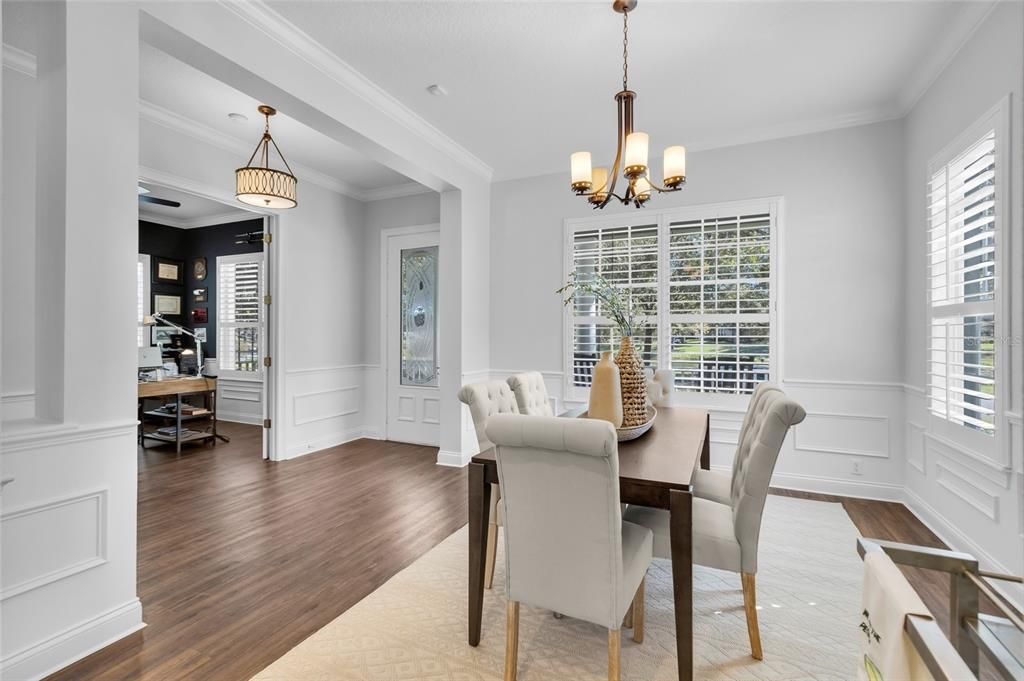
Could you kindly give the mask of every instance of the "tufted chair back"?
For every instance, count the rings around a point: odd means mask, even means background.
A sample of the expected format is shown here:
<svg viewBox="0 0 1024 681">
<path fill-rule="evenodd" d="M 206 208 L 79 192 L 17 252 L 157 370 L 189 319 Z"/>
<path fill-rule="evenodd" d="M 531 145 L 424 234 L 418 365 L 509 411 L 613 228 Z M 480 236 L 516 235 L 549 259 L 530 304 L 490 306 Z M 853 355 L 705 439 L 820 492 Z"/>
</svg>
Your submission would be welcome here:
<svg viewBox="0 0 1024 681">
<path fill-rule="evenodd" d="M 543 377 L 540 372 L 533 371 L 513 375 L 506 380 L 515 396 L 521 414 L 533 416 L 554 416 Z"/>
<path fill-rule="evenodd" d="M 507 382 L 496 380 L 464 385 L 458 393 L 459 400 L 468 406 L 473 420 L 478 440 L 480 451 L 485 451 L 493 446 L 486 434 L 486 425 L 488 417 L 498 414 L 518 414 L 519 410 L 516 400 Z"/>
<path fill-rule="evenodd" d="M 619 500 L 617 436 L 610 423 L 598 420 L 500 415 L 488 421 L 487 434 L 495 444 L 505 522 L 507 597 L 617 630 L 633 594 L 623 597 L 622 521 Z"/>
<path fill-rule="evenodd" d="M 756 394 L 757 402 L 752 398 L 744 423 L 734 465 L 730 498 L 731 502 L 735 535 L 741 549 L 742 572 L 756 573 L 757 548 L 762 514 L 772 475 L 781 447 L 790 427 L 803 421 L 806 414 L 803 408 L 778 389 L 770 386 Z"/>
</svg>

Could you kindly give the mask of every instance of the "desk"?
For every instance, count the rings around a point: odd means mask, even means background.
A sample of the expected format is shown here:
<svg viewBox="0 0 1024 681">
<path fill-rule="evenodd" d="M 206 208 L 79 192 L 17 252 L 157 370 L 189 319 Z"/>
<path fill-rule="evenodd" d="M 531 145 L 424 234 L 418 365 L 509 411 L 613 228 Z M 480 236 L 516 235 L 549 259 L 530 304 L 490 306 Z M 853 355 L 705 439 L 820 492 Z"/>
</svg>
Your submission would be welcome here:
<svg viewBox="0 0 1024 681">
<path fill-rule="evenodd" d="M 216 401 L 217 379 L 209 377 L 171 379 L 138 383 L 138 394 L 140 430 L 140 442 L 144 439 L 153 439 L 176 444 L 176 452 L 180 454 L 182 442 L 204 441 L 209 440 L 215 442 L 217 438 L 227 439 L 217 434 Z M 146 433 L 142 427 L 146 415 L 167 419 L 174 419 L 177 430 L 174 438 L 154 433 Z M 193 416 L 181 415 L 182 396 L 204 394 L 209 411 L 201 415 Z M 144 410 L 144 399 L 174 397 L 176 404 L 175 414 Z M 183 422 L 205 418 L 212 423 L 212 431 L 199 433 L 182 438 L 181 433 Z"/>
<path fill-rule="evenodd" d="M 620 502 L 669 510 L 678 664 L 679 681 L 693 681 L 693 602 L 692 521 L 692 479 L 697 466 L 708 469 L 710 456 L 709 413 L 702 410 L 683 408 L 659 408 L 657 419 L 649 432 L 636 440 L 618 443 Z M 469 466 L 468 496 L 469 500 L 469 645 L 478 646 L 481 634 L 484 585 L 485 551 L 491 484 L 499 482 L 494 451 L 490 448 L 474 457 Z"/>
</svg>

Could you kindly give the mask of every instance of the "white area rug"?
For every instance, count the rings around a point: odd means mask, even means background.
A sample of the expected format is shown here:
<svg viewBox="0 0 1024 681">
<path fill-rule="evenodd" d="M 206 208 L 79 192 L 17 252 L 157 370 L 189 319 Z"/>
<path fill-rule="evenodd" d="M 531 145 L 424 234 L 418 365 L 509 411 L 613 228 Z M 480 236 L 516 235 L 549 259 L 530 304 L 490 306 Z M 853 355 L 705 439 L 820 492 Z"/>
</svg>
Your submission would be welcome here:
<svg viewBox="0 0 1024 681">
<path fill-rule="evenodd" d="M 862 565 L 855 548 L 857 531 L 840 505 L 773 496 L 768 499 L 760 546 L 758 589 L 764 662 L 750 658 L 738 575 L 697 567 L 695 573 L 695 678 L 702 680 L 756 681 L 847 680 L 855 678 Z M 300 644 L 254 678 L 263 681 L 487 681 L 503 679 L 505 607 L 501 548 L 493 588 L 485 594 L 482 641 L 477 649 L 467 645 L 467 529 L 462 528 L 386 584 Z M 520 616 L 519 681 L 606 680 L 606 630 L 571 618 L 555 620 L 550 612 L 523 606 Z M 643 644 L 633 643 L 625 629 L 622 646 L 622 679 L 652 681 L 676 680 L 675 650 L 670 562 L 656 560 L 648 575 L 646 603 L 646 637 Z"/>
</svg>

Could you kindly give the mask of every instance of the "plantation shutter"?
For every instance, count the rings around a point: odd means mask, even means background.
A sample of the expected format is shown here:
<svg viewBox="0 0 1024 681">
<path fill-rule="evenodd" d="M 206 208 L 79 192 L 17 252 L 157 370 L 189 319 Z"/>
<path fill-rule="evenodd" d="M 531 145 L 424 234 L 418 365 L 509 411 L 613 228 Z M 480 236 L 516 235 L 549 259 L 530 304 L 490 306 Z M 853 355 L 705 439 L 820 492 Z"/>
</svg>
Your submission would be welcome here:
<svg viewBox="0 0 1024 681">
<path fill-rule="evenodd" d="M 671 340 L 671 364 L 676 376 L 676 388 L 689 391 L 750 394 L 758 383 L 770 379 L 771 251 L 772 214 L 766 212 L 746 215 L 729 215 L 673 221 L 669 225 L 668 311 Z"/>
<path fill-rule="evenodd" d="M 634 345 L 645 367 L 657 364 L 658 232 L 657 223 L 636 226 L 619 226 L 581 230 L 573 233 L 571 266 L 579 278 L 586 280 L 599 273 L 610 283 L 631 295 L 642 311 L 641 325 L 634 334 Z M 599 301 L 592 297 L 580 295 L 576 297 L 572 312 L 572 380 L 574 386 L 587 387 L 591 384 L 592 370 L 603 351 L 618 351 L 620 335 L 611 318 L 606 315 Z"/>
<path fill-rule="evenodd" d="M 931 320 L 929 337 L 928 390 L 930 411 L 937 417 L 992 436 L 995 429 L 996 354 L 995 350 L 996 214 L 996 137 L 994 129 L 986 133 L 959 156 L 933 174 L 929 183 L 928 202 L 928 278 Z"/>
<path fill-rule="evenodd" d="M 217 337 L 219 369 L 223 371 L 257 372 L 261 370 L 262 362 L 260 354 L 261 338 L 262 290 L 262 253 L 239 256 L 222 256 L 217 259 L 218 281 Z"/>
</svg>

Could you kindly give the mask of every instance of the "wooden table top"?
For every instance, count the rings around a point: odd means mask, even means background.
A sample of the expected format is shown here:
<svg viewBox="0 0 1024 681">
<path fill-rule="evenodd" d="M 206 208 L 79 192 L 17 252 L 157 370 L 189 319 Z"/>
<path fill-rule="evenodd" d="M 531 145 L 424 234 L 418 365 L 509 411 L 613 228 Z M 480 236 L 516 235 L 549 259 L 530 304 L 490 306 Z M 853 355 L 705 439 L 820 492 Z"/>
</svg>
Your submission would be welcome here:
<svg viewBox="0 0 1024 681">
<path fill-rule="evenodd" d="M 217 389 L 217 379 L 210 377 L 192 377 L 190 378 L 183 378 L 167 379 L 160 381 L 138 382 L 138 398 L 205 392 Z"/>
<path fill-rule="evenodd" d="M 638 439 L 618 444 L 620 481 L 669 489 L 689 489 L 708 434 L 708 414 L 705 410 L 679 407 L 659 407 L 657 416 L 650 430 Z M 473 463 L 495 464 L 494 449 L 488 449 L 473 457 Z"/>
</svg>

